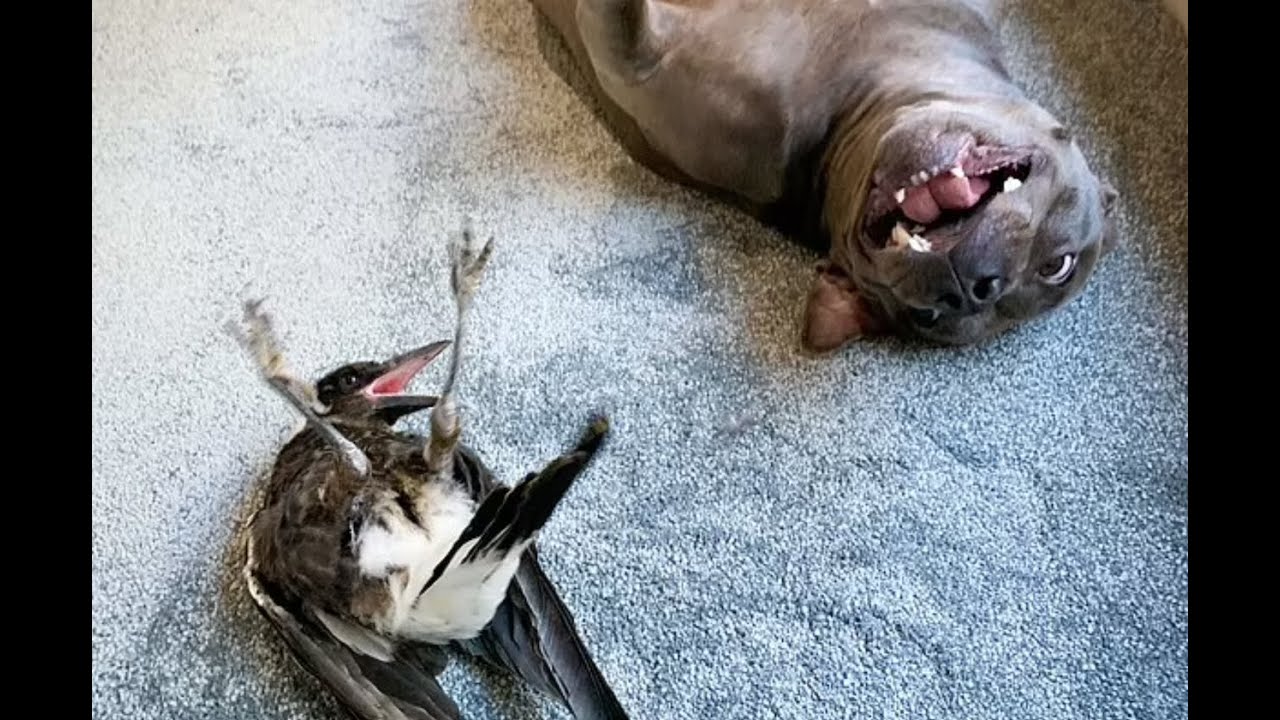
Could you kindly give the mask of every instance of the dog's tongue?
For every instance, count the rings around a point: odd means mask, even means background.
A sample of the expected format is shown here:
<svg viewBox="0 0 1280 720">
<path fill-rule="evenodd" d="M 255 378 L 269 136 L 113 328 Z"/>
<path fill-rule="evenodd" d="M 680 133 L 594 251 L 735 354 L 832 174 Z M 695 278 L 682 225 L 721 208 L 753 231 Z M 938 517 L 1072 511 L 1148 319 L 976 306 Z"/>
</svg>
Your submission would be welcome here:
<svg viewBox="0 0 1280 720">
<path fill-rule="evenodd" d="M 935 222 L 943 210 L 961 210 L 973 207 L 987 190 L 990 182 L 982 177 L 956 177 L 949 173 L 943 173 L 923 185 L 907 188 L 906 197 L 901 205 L 903 213 L 909 218 L 917 223 L 928 224 Z"/>
</svg>

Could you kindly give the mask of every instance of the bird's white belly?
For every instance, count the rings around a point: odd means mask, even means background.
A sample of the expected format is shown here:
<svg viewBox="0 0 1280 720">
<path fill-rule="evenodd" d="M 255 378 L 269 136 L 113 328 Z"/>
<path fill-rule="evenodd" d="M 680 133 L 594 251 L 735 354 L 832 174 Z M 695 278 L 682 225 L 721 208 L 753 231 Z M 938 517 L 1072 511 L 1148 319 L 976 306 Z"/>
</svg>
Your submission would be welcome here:
<svg viewBox="0 0 1280 720">
<path fill-rule="evenodd" d="M 464 565 L 455 564 L 411 607 L 399 629 L 401 635 L 428 642 L 443 642 L 468 639 L 476 636 L 489 622 L 504 598 L 508 586 L 520 562 L 521 552 L 510 552 L 500 556 L 489 556 Z M 463 557 L 475 543 L 472 541 L 459 550 L 458 558 Z"/>
<path fill-rule="evenodd" d="M 380 624 L 387 634 L 427 642 L 440 643 L 471 638 L 478 634 L 493 616 L 519 563 L 524 545 L 502 555 L 477 558 L 475 562 L 460 564 L 475 542 L 460 547 L 447 571 L 423 594 L 422 589 L 470 521 L 477 506 L 467 493 L 456 487 L 429 486 L 419 495 L 416 508 L 422 527 L 398 515 L 389 515 L 386 528 L 373 526 L 361 531 L 358 548 L 359 565 L 365 576 L 389 578 L 393 606 Z"/>
</svg>

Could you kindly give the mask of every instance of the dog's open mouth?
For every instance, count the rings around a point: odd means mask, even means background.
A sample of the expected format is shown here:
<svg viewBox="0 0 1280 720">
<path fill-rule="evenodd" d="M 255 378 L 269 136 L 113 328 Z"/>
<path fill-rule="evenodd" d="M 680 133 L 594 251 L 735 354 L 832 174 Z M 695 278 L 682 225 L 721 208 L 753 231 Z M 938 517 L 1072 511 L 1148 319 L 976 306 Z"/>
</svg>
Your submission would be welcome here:
<svg viewBox="0 0 1280 720">
<path fill-rule="evenodd" d="M 1015 192 L 1029 176 L 1031 169 L 1031 154 L 1006 150 L 982 152 L 966 149 L 952 167 L 915 173 L 907 181 L 899 181 L 896 188 L 889 182 L 877 184 L 870 190 L 862 228 L 874 247 L 903 249 L 908 248 L 922 252 L 945 249 L 939 246 L 957 235 L 946 231 L 975 214 L 1001 192 Z"/>
</svg>

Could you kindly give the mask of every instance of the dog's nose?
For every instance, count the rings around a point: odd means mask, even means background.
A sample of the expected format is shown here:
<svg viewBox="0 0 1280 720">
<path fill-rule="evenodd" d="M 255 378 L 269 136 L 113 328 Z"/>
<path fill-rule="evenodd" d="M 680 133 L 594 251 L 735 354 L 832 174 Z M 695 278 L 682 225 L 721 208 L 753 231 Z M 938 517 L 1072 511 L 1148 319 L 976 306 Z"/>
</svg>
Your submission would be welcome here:
<svg viewBox="0 0 1280 720">
<path fill-rule="evenodd" d="M 995 301 L 1003 295 L 1007 287 L 1007 281 L 1002 276 L 990 275 L 973 280 L 967 283 L 969 293 L 973 301 L 979 304 L 987 304 Z"/>
<path fill-rule="evenodd" d="M 966 306 L 975 312 L 996 302 L 1014 288 L 1017 263 L 1013 260 L 1020 255 L 1020 248 L 1012 236 L 1004 229 L 1007 224 L 1002 218 L 995 218 L 980 227 L 971 235 L 953 248 L 948 256 L 960 294 L 964 297 Z"/>
</svg>

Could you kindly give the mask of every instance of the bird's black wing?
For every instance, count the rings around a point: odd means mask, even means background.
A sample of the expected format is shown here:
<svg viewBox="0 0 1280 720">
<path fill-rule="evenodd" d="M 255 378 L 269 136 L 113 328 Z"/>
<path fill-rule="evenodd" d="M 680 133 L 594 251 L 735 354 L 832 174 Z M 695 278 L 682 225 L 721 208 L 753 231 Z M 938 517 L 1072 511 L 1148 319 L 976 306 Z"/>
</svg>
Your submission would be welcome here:
<svg viewBox="0 0 1280 720">
<path fill-rule="evenodd" d="M 476 638 L 454 644 L 469 654 L 516 675 L 531 686 L 562 702 L 578 720 L 626 720 L 628 715 L 591 656 L 578 632 L 574 619 L 540 565 L 535 544 L 525 551 L 518 569 L 494 618 Z M 467 448 L 460 446 L 455 470 L 477 497 L 502 495 L 496 482 L 475 455 Z M 603 438 L 606 426 L 597 422 L 592 425 L 573 453 L 554 460 L 544 474 L 565 464 L 583 466 L 595 452 Z"/>
<path fill-rule="evenodd" d="M 348 713 L 360 720 L 461 720 L 462 716 L 457 706 L 445 693 L 434 676 L 445 668 L 448 659 L 442 648 L 427 645 L 401 643 L 398 647 L 385 649 L 348 643 L 338 639 L 319 619 L 302 608 L 284 600 L 250 570 L 245 573 L 250 593 L 257 606 L 283 638 L 297 661 L 327 687 Z"/>
<path fill-rule="evenodd" d="M 505 599 L 490 622 L 476 639 L 456 643 L 465 652 L 516 675 L 529 684 L 563 703 L 578 720 L 626 720 L 628 715 L 591 656 L 578 632 L 572 616 L 538 562 L 536 548 L 531 546 L 525 553 Z"/>
</svg>

